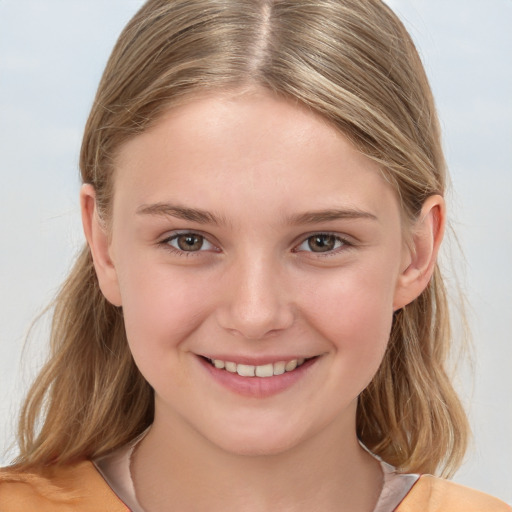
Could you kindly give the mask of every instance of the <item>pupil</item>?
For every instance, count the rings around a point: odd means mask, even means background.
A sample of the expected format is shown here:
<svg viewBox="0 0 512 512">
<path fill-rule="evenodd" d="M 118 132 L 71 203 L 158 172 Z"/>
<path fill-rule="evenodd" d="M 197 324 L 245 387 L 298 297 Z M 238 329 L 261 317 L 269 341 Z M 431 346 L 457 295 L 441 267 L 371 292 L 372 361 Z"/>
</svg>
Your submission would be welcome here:
<svg viewBox="0 0 512 512">
<path fill-rule="evenodd" d="M 317 235 L 312 237 L 311 237 L 308 244 L 311 250 L 315 252 L 326 252 L 334 249 L 336 240 L 333 235 Z"/>
<path fill-rule="evenodd" d="M 197 235 L 183 235 L 178 238 L 178 245 L 180 249 L 186 251 L 190 251 L 199 250 L 202 245 L 202 237 Z"/>
</svg>

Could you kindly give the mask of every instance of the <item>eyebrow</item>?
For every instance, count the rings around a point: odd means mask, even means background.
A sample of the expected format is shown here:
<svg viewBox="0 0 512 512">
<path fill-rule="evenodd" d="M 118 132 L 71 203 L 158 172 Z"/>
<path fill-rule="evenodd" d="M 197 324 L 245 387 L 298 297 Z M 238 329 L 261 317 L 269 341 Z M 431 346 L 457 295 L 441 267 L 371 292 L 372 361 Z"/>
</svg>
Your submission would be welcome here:
<svg viewBox="0 0 512 512">
<path fill-rule="evenodd" d="M 186 207 L 178 205 L 174 205 L 169 203 L 157 203 L 153 204 L 140 206 L 135 213 L 142 215 L 169 216 L 202 224 L 210 224 L 219 225 L 226 224 L 224 220 L 210 212 L 200 209 Z"/>
<path fill-rule="evenodd" d="M 330 209 L 307 212 L 292 216 L 287 219 L 289 223 L 294 225 L 309 224 L 348 219 L 349 220 L 365 219 L 374 220 L 378 220 L 376 216 L 369 212 L 350 208 L 352 209 Z"/>
<path fill-rule="evenodd" d="M 143 205 L 137 209 L 137 214 L 142 215 L 169 216 L 202 224 L 213 224 L 218 226 L 226 224 L 226 220 L 206 210 L 165 203 L 160 202 L 148 205 Z M 361 219 L 378 220 L 376 216 L 372 213 L 356 209 L 351 208 L 347 209 L 329 209 L 306 212 L 286 218 L 287 223 L 292 225 L 311 224 L 340 220 L 354 220 Z"/>
</svg>

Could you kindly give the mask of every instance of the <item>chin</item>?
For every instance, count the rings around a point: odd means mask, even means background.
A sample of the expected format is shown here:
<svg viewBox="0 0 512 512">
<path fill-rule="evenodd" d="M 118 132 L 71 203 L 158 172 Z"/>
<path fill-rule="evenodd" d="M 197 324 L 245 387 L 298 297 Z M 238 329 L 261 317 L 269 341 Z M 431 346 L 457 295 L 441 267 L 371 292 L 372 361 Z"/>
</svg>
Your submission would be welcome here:
<svg viewBox="0 0 512 512">
<path fill-rule="evenodd" d="M 262 427 L 257 429 L 240 429 L 224 431 L 214 438 L 210 435 L 210 441 L 222 450 L 233 455 L 252 457 L 263 456 L 275 456 L 281 454 L 290 450 L 299 444 L 301 440 L 299 435 L 290 432 L 274 428 L 271 430 L 266 427 Z"/>
</svg>

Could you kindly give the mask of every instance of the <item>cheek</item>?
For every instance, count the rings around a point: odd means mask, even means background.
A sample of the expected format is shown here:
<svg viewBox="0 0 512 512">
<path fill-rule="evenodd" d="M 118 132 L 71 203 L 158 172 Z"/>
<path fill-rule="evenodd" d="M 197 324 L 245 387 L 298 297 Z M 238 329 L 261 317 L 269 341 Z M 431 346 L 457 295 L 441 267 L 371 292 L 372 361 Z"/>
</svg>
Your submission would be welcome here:
<svg viewBox="0 0 512 512">
<path fill-rule="evenodd" d="M 120 290 L 123 303 L 123 312 L 128 341 L 134 357 L 139 366 L 154 366 L 155 361 L 169 358 L 173 353 L 170 349 L 177 347 L 195 331 L 208 313 L 209 307 L 205 291 L 206 285 L 202 279 L 187 279 L 187 272 L 167 266 L 161 266 L 127 261 L 119 273 Z"/>
<path fill-rule="evenodd" d="M 376 266 L 356 269 L 350 272 L 343 271 L 336 276 L 326 276 L 316 281 L 316 286 L 303 288 L 301 309 L 307 322 L 331 344 L 336 354 L 340 355 L 339 364 L 343 366 L 343 373 L 347 375 L 359 374 L 359 381 L 363 373 L 368 382 L 362 384 L 363 389 L 377 370 L 384 355 L 389 339 L 393 315 L 393 300 L 395 281 L 395 272 Z"/>
</svg>

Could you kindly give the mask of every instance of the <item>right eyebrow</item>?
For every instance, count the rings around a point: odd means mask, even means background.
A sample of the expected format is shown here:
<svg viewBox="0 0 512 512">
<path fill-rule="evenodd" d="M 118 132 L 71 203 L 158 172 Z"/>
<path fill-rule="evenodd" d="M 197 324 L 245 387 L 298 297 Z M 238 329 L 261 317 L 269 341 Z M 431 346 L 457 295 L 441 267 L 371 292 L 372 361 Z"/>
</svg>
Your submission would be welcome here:
<svg viewBox="0 0 512 512">
<path fill-rule="evenodd" d="M 226 222 L 221 218 L 210 212 L 200 209 L 186 207 L 169 203 L 160 202 L 158 203 L 143 205 L 138 208 L 136 212 L 139 215 L 168 216 L 202 224 L 207 224 L 222 225 Z"/>
<path fill-rule="evenodd" d="M 348 209 L 331 209 L 305 212 L 291 217 L 288 222 L 295 225 L 320 223 L 325 222 L 348 219 L 367 219 L 375 221 L 378 220 L 376 215 L 370 212 L 352 208 Z"/>
</svg>

